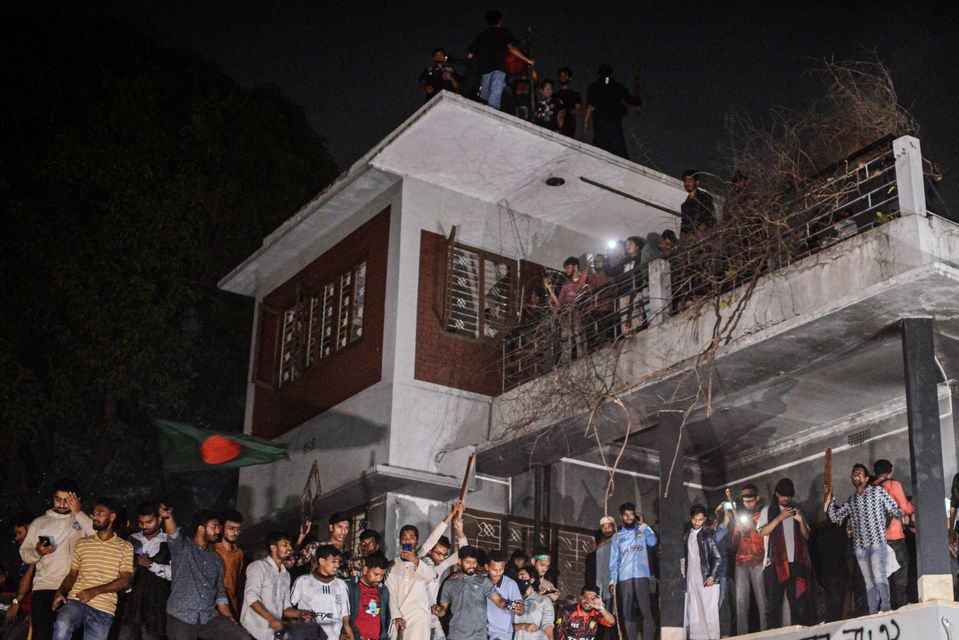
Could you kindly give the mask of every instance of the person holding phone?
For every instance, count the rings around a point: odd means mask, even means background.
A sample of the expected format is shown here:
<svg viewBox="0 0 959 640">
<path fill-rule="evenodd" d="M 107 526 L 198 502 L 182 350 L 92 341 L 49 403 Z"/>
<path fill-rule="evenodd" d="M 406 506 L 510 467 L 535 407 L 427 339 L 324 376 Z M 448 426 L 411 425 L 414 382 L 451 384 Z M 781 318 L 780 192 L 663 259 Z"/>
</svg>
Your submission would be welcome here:
<svg viewBox="0 0 959 640">
<path fill-rule="evenodd" d="M 652 611 L 650 581 L 651 574 L 649 562 L 648 549 L 657 545 L 658 539 L 653 529 L 646 524 L 642 515 L 637 513 L 635 503 L 627 502 L 619 506 L 622 525 L 611 540 L 609 575 L 611 591 L 616 600 L 624 640 L 636 640 L 638 621 L 636 613 L 638 609 L 642 625 L 642 638 L 654 638 L 655 627 Z"/>
<path fill-rule="evenodd" d="M 812 581 L 812 566 L 807 544 L 810 533 L 806 518 L 792 502 L 795 494 L 794 484 L 790 478 L 783 478 L 775 486 L 773 503 L 762 509 L 756 522 L 756 529 L 764 538 L 764 564 L 763 577 L 766 606 L 766 620 L 769 630 L 783 626 L 783 597 L 788 598 L 793 624 L 807 624 Z"/>
<path fill-rule="evenodd" d="M 458 502 L 432 532 L 422 547 L 431 554 L 429 558 L 420 558 L 415 550 L 419 542 L 419 529 L 410 523 L 401 527 L 399 541 L 401 550 L 400 557 L 393 560 L 385 582 L 390 598 L 389 605 L 394 625 L 403 635 L 404 640 L 431 640 L 434 619 L 438 622 L 432 610 L 439 587 L 439 577 L 457 558 L 456 554 L 447 557 L 449 550 L 448 541 L 442 558 L 436 548 L 440 543 L 446 528 L 456 518 L 458 522 L 463 508 L 462 502 Z M 462 535 L 462 525 L 459 521 L 456 527 L 458 539 L 465 543 L 465 539 Z"/>
<path fill-rule="evenodd" d="M 600 626 L 610 628 L 615 624 L 615 617 L 606 608 L 600 597 L 598 587 L 591 585 L 582 587 L 579 599 L 575 604 L 565 607 L 559 611 L 553 631 L 553 639 L 558 640 L 595 640 L 600 630 Z M 635 637 L 630 637 L 623 635 L 623 640 L 635 640 Z M 644 637 L 654 638 L 653 634 L 649 636 Z"/>
<path fill-rule="evenodd" d="M 44 515 L 37 518 L 29 525 L 27 534 L 20 548 L 20 556 L 25 563 L 35 565 L 32 592 L 31 625 L 33 640 L 51 640 L 53 633 L 54 614 L 52 605 L 57 591 L 66 576 L 70 573 L 72 557 L 76 544 L 81 538 L 94 534 L 93 522 L 87 514 L 82 513 L 77 483 L 70 479 L 59 479 L 53 486 L 53 506 Z"/>
</svg>

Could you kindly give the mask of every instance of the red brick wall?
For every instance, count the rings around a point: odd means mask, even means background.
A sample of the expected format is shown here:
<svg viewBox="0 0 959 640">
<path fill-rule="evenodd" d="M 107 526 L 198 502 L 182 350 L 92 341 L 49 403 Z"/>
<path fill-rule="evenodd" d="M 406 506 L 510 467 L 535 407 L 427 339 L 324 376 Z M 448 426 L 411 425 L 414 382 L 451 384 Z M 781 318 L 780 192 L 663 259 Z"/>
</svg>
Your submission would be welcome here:
<svg viewBox="0 0 959 640">
<path fill-rule="evenodd" d="M 264 298 L 260 312 L 261 326 L 258 337 L 254 376 L 253 435 L 266 438 L 277 437 L 381 380 L 387 261 L 387 249 L 389 245 L 390 211 L 388 207 Z M 297 286 L 302 285 L 307 293 L 311 293 L 365 259 L 367 263 L 367 275 L 362 338 L 328 357 L 321 359 L 299 379 L 278 389 L 269 381 L 275 380 L 276 355 L 279 333 L 276 320 L 270 318 L 270 309 L 282 310 L 295 303 Z"/>
<path fill-rule="evenodd" d="M 458 389 L 492 396 L 499 395 L 503 389 L 499 363 L 502 353 L 502 340 L 475 339 L 450 333 L 443 328 L 447 248 L 447 237 L 423 230 L 421 234 L 420 261 L 419 267 L 415 367 L 414 375 L 416 379 Z"/>
</svg>

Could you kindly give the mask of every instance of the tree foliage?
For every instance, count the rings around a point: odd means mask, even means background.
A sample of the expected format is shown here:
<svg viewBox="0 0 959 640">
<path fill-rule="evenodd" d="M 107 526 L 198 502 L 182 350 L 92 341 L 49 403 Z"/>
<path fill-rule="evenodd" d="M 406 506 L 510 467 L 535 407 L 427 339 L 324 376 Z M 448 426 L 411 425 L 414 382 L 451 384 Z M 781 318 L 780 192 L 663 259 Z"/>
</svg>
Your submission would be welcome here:
<svg viewBox="0 0 959 640">
<path fill-rule="evenodd" d="M 47 500 L 49 481 L 62 474 L 77 477 L 89 493 L 112 493 L 131 500 L 172 488 L 160 472 L 152 417 L 165 417 L 226 429 L 242 427 L 251 314 L 250 302 L 216 291 L 218 280 L 259 246 L 262 238 L 336 176 L 336 169 L 320 136 L 308 125 L 303 110 L 273 87 L 242 88 L 197 54 L 165 46 L 145 31 L 123 25 L 70 19 L 7 20 L 0 29 L 0 72 L 4 96 L 0 106 L 0 205 L 5 225 L 0 247 L 4 303 L 0 315 L 0 433 L 4 446 L 0 513 L 16 508 L 42 509 Z"/>
</svg>

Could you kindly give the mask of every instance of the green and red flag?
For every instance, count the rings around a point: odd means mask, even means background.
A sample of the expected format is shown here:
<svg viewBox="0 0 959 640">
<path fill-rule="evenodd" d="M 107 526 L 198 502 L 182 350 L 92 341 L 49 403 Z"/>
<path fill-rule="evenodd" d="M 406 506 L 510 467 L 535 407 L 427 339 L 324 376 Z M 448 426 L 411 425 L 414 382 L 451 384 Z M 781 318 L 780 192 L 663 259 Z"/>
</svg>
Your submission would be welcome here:
<svg viewBox="0 0 959 640">
<path fill-rule="evenodd" d="M 247 435 L 203 429 L 191 425 L 165 420 L 153 420 L 161 434 L 160 442 L 163 467 L 167 472 L 184 472 L 234 468 L 268 463 L 289 458 L 285 445 Z"/>
</svg>

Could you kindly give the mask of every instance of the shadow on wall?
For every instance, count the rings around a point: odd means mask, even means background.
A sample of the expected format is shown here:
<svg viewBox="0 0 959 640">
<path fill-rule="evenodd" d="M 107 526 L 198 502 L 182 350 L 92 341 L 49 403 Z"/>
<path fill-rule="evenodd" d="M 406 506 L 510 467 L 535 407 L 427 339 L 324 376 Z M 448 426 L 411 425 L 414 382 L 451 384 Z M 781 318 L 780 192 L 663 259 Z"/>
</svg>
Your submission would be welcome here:
<svg viewBox="0 0 959 640">
<path fill-rule="evenodd" d="M 326 412 L 301 428 L 286 442 L 291 459 L 248 468 L 244 474 L 244 481 L 238 488 L 237 505 L 256 505 L 254 511 L 268 518 L 291 511 L 299 512 L 301 494 L 304 489 L 314 460 L 318 460 L 323 496 L 347 484 L 362 480 L 363 474 L 378 463 L 385 462 L 388 449 L 388 426 L 341 412 Z"/>
</svg>

